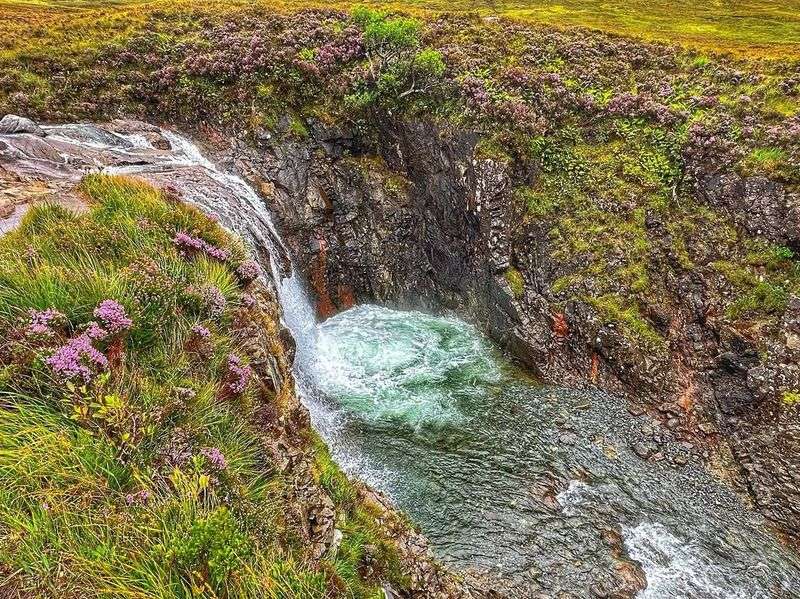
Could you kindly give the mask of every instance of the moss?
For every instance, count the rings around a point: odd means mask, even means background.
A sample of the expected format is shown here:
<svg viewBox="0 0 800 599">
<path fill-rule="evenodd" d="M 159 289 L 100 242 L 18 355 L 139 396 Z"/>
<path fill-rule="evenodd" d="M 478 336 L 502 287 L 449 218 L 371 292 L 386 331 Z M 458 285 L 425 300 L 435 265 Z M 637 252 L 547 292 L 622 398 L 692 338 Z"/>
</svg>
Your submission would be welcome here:
<svg viewBox="0 0 800 599">
<path fill-rule="evenodd" d="M 500 136 L 487 136 L 481 138 L 475 148 L 475 157 L 478 159 L 491 160 L 503 163 L 509 163 L 513 162 L 513 158 L 509 151 L 509 149 Z"/>
<path fill-rule="evenodd" d="M 511 267 L 506 270 L 505 275 L 506 280 L 515 298 L 520 298 L 524 295 L 525 285 L 524 279 L 520 271 L 513 267 Z"/>
<path fill-rule="evenodd" d="M 557 295 L 562 293 L 571 287 L 577 285 L 580 281 L 580 277 L 573 275 L 565 275 L 557 279 L 552 283 L 551 288 L 552 293 Z"/>
<path fill-rule="evenodd" d="M 738 288 L 754 286 L 757 282 L 757 278 L 751 270 L 733 262 L 720 260 L 711 263 L 712 268 L 719 272 L 733 285 Z"/>
<path fill-rule="evenodd" d="M 307 127 L 304 121 L 300 117 L 294 116 L 290 119 L 288 131 L 294 137 L 298 139 L 305 139 L 309 137 L 309 132 Z"/>
<path fill-rule="evenodd" d="M 784 311 L 788 302 L 789 294 L 783 286 L 764 281 L 760 281 L 753 287 L 742 295 L 729 306 L 725 313 L 732 319 L 736 319 L 746 316 L 757 316 L 778 314 Z"/>
<path fill-rule="evenodd" d="M 529 187 L 518 187 L 513 193 L 515 201 L 523 208 L 527 217 L 535 219 L 543 218 L 552 214 L 556 210 L 557 202 L 555 194 Z"/>
<path fill-rule="evenodd" d="M 800 405 L 800 392 L 792 390 L 794 391 L 788 391 L 784 393 L 781 399 L 783 404 L 789 407 L 794 407 Z"/>
<path fill-rule="evenodd" d="M 633 303 L 613 294 L 609 294 L 599 297 L 585 297 L 585 301 L 596 309 L 605 323 L 617 323 L 633 339 L 639 341 L 652 348 L 660 350 L 665 349 L 665 340 L 641 314 L 637 306 Z"/>
</svg>

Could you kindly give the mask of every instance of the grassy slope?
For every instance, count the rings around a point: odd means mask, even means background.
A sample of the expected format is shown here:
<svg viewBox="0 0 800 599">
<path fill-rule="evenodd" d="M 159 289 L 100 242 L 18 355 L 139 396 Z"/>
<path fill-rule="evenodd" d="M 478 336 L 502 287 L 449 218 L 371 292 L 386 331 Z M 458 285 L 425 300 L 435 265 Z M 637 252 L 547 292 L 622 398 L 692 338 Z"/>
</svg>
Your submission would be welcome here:
<svg viewBox="0 0 800 599">
<path fill-rule="evenodd" d="M 81 185 L 91 204 L 90 212 L 78 216 L 52 204 L 32 208 L 19 229 L 0 240 L 0 536 L 0 596 L 87 597 L 373 597 L 380 591 L 360 577 L 359 568 L 369 545 L 373 574 L 402 587 L 396 554 L 377 528 L 374 514 L 329 459 L 322 444 L 311 439 L 305 443 L 317 481 L 333 498 L 344 537 L 336 557 L 322 561 L 311 555 L 301 524 L 289 517 L 307 508 L 289 492 L 295 483 L 279 472 L 266 445 L 270 439 L 257 415 L 263 411 L 281 414 L 286 399 L 272 390 L 269 380 L 254 375 L 241 389 L 241 375 L 229 364 L 232 354 L 245 362 L 243 330 L 262 330 L 267 341 L 277 335 L 276 317 L 257 284 L 243 282 L 234 271 L 244 257 L 243 247 L 204 216 L 145 185 L 128 179 L 91 176 Z M 47 358 L 85 331 L 92 320 L 106 327 L 109 335 L 91 344 L 107 358 L 109 367 L 93 366 L 85 354 L 79 362 L 92 370 L 88 377 L 60 375 Z M 199 252 L 190 256 L 177 250 L 173 236 L 184 230 L 230 252 L 224 263 Z M 120 303 L 132 322 L 112 331 L 93 310 L 109 298 Z M 61 314 L 43 328 L 32 327 L 32 312 L 53 308 Z M 280 359 L 280 343 L 267 346 Z M 263 299 L 255 305 L 248 299 L 251 292 Z M 301 437 L 312 433 L 302 428 L 291 431 Z"/>
<path fill-rule="evenodd" d="M 709 50 L 729 51 L 744 55 L 779 56 L 796 55 L 800 49 L 800 2 L 793 0 L 782 2 L 766 0 L 747 0 L 740 2 L 698 2 L 691 0 L 660 1 L 640 0 L 525 0 L 521 1 L 507 0 L 476 2 L 465 0 L 408 0 L 404 2 L 373 2 L 367 4 L 383 7 L 390 6 L 398 9 L 419 8 L 428 10 L 460 12 L 477 11 L 480 15 L 509 17 L 529 22 L 559 27 L 578 26 L 653 40 L 677 43 Z"/>
<path fill-rule="evenodd" d="M 586 27 L 608 32 L 639 37 L 643 39 L 676 43 L 709 51 L 729 52 L 748 57 L 795 57 L 800 55 L 800 0 L 752 0 L 703 3 L 685 0 L 651 2 L 646 0 L 564 0 L 557 2 L 546 0 L 453 1 L 433 0 L 378 1 L 270 0 L 259 4 L 273 8 L 331 7 L 347 9 L 357 5 L 366 5 L 381 9 L 398 10 L 424 15 L 443 12 L 463 13 L 474 12 L 484 16 L 501 16 L 554 27 Z M 56 7 L 72 10 L 90 8 L 146 5 L 153 6 L 159 3 L 140 0 L 0 0 L 3 10 L 18 15 L 48 7 Z"/>
</svg>

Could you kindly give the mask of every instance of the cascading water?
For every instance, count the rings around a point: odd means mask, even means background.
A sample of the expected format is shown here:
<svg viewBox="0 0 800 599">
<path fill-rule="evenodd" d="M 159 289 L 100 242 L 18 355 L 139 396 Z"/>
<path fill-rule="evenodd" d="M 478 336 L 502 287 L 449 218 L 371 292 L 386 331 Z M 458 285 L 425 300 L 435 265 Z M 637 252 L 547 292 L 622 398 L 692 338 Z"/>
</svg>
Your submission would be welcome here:
<svg viewBox="0 0 800 599">
<path fill-rule="evenodd" d="M 602 393 L 535 387 L 519 376 L 473 328 L 459 320 L 361 305 L 319 324 L 300 278 L 290 269 L 288 256 L 262 199 L 245 181 L 214 166 L 187 138 L 162 130 L 172 149 L 156 150 L 144 134 L 117 134 L 90 125 L 48 127 L 49 139 L 63 156 L 80 155 L 81 168 L 142 175 L 155 183 L 177 185 L 184 198 L 219 216 L 220 222 L 250 243 L 275 281 L 287 325 L 297 340 L 296 375 L 298 390 L 337 460 L 346 470 L 388 494 L 429 536 L 438 556 L 455 567 L 486 570 L 505 582 L 512 596 L 610 596 L 620 581 L 621 559 L 632 558 L 640 564 L 648 581 L 641 599 L 800 597 L 800 561 L 768 531 L 762 518 L 729 489 L 693 463 L 681 470 L 642 461 L 628 449 L 648 420 L 628 414 L 619 401 Z M 52 177 L 73 177 L 74 163 L 46 164 L 38 156 L 24 157 L 34 169 L 48 170 Z"/>
</svg>

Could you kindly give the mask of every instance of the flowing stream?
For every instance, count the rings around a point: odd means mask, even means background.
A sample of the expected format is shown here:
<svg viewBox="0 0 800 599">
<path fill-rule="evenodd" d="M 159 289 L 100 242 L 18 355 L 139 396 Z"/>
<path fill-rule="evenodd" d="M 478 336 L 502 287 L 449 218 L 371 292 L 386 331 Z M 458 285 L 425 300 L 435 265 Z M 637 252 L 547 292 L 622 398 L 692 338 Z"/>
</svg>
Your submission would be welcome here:
<svg viewBox="0 0 800 599">
<path fill-rule="evenodd" d="M 692 462 L 680 469 L 641 460 L 628 447 L 655 424 L 627 413 L 622 401 L 605 393 L 536 386 L 513 368 L 474 328 L 460 320 L 362 305 L 319 323 L 262 199 L 245 181 L 214 166 L 189 140 L 162 130 L 172 149 L 158 150 L 140 133 L 114 133 L 91 126 L 48 127 L 49 139 L 70 168 L 50 167 L 64 178 L 93 169 L 134 174 L 179 188 L 184 198 L 219 216 L 221 223 L 249 241 L 275 281 L 287 325 L 297 340 L 296 376 L 298 388 L 317 428 L 344 469 L 390 496 L 428 536 L 438 557 L 455 568 L 481 571 L 498 580 L 510 597 L 609 597 L 643 572 L 647 587 L 637 595 L 643 599 L 704 598 L 734 599 L 800 597 L 800 562 L 768 529 L 763 519 L 730 489 Z M 43 169 L 41 153 L 29 157 L 21 148 L 20 168 Z M 5 136 L 1 141 L 19 146 L 19 136 Z"/>
</svg>

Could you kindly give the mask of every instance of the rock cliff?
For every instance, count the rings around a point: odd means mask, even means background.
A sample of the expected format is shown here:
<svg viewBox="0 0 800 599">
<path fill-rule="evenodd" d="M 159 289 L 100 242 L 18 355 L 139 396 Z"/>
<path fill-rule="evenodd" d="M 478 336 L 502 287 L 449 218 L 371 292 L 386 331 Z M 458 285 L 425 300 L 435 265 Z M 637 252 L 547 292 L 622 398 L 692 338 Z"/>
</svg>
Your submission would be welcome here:
<svg viewBox="0 0 800 599">
<path fill-rule="evenodd" d="M 662 434 L 684 442 L 697 458 L 716 463 L 748 491 L 759 508 L 785 532 L 794 534 L 800 496 L 800 470 L 796 465 L 800 441 L 800 419 L 781 407 L 781 397 L 799 385 L 797 361 L 800 300 L 792 298 L 780 323 L 757 338 L 724 319 L 724 301 L 734 293 L 724 276 L 710 265 L 717 258 L 716 248 L 697 231 L 695 267 L 681 269 L 669 225 L 654 211 L 644 216 L 652 263 L 658 264 L 658 294 L 647 298 L 645 316 L 659 336 L 658 344 L 639 339 L 587 300 L 559 295 L 553 285 L 584 266 L 573 257 L 555 258 L 552 218 L 525 219 L 512 190 L 537 175 L 512 163 L 481 154 L 480 134 L 470 130 L 442 129 L 424 121 L 384 121 L 378 126 L 377 141 L 366 143 L 350 130 L 313 124 L 308 138 L 300 139 L 274 132 L 238 141 L 228 153 L 238 168 L 260 186 L 298 263 L 317 295 L 319 315 L 324 317 L 363 301 L 433 311 L 453 311 L 479 324 L 483 330 L 546 381 L 558 384 L 596 385 L 627 397 L 633 412 L 650 411 L 664 422 L 664 431 L 637 450 L 644 459 L 664 459 L 658 445 Z M 684 183 L 704 202 L 726 214 L 747 233 L 795 247 L 798 198 L 776 181 L 715 171 L 701 161 L 687 164 Z"/>
</svg>

